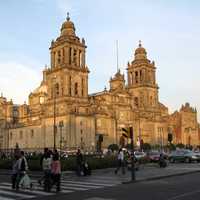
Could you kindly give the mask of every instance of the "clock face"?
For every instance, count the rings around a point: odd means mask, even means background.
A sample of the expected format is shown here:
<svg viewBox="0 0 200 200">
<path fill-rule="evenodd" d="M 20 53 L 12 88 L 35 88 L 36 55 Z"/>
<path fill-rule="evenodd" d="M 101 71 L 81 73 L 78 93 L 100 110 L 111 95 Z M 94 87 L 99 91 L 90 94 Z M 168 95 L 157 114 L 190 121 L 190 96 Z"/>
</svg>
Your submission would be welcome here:
<svg viewBox="0 0 200 200">
<path fill-rule="evenodd" d="M 40 97 L 40 104 L 43 104 L 44 102 L 44 97 Z"/>
</svg>

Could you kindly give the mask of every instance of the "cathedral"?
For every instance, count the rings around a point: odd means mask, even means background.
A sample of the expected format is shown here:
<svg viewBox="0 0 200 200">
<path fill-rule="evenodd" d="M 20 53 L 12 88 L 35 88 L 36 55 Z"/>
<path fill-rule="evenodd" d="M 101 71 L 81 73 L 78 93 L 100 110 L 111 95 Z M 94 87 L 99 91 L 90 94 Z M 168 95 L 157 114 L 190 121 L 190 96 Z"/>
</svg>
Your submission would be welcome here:
<svg viewBox="0 0 200 200">
<path fill-rule="evenodd" d="M 20 148 L 29 151 L 37 151 L 41 150 L 45 147 L 67 150 L 73 150 L 79 147 L 87 151 L 94 151 L 98 149 L 100 145 L 102 149 L 106 148 L 111 144 L 116 144 L 121 145 L 126 140 L 123 136 L 123 128 L 133 127 L 134 141 L 136 145 L 142 141 L 145 143 L 164 145 L 168 144 L 169 134 L 172 134 L 172 143 L 176 144 L 179 143 L 196 146 L 200 144 L 200 127 L 197 120 L 197 110 L 186 103 L 177 111 L 171 114 L 168 113 L 168 108 L 159 101 L 159 88 L 156 78 L 156 66 L 154 62 L 149 60 L 147 56 L 147 52 L 140 42 L 138 46 L 134 52 L 132 60 L 127 64 L 127 81 L 124 75 L 119 70 L 109 79 L 109 88 L 93 94 L 88 94 L 88 82 L 89 68 L 86 63 L 86 43 L 83 37 L 81 40 L 76 34 L 74 24 L 68 15 L 66 20 L 62 25 L 59 36 L 51 42 L 50 48 L 50 66 L 46 66 L 43 72 L 43 79 L 39 87 L 30 93 L 28 104 L 17 105 L 12 102 L 7 100 L 2 94 L 0 98 L 0 149 L 14 149 L 17 143 Z"/>
</svg>

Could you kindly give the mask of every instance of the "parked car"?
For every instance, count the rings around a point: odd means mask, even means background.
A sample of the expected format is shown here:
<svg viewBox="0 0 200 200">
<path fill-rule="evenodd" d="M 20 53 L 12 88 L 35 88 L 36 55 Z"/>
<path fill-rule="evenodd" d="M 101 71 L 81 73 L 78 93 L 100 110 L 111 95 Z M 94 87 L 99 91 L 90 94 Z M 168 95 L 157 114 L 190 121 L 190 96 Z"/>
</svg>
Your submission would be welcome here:
<svg viewBox="0 0 200 200">
<path fill-rule="evenodd" d="M 169 160 L 171 163 L 178 162 L 183 162 L 190 163 L 196 161 L 196 162 L 200 160 L 192 151 L 186 150 L 182 150 L 180 151 L 173 151 L 169 156 Z"/>
<path fill-rule="evenodd" d="M 194 154 L 197 158 L 197 162 L 200 162 L 200 152 L 195 151 Z"/>
<path fill-rule="evenodd" d="M 149 152 L 147 156 L 149 158 L 150 162 L 158 162 L 160 157 L 160 153 L 156 151 L 151 151 L 153 152 Z"/>
<path fill-rule="evenodd" d="M 134 154 L 136 159 L 140 160 L 141 159 L 146 157 L 146 153 L 145 152 L 135 151 Z"/>
</svg>

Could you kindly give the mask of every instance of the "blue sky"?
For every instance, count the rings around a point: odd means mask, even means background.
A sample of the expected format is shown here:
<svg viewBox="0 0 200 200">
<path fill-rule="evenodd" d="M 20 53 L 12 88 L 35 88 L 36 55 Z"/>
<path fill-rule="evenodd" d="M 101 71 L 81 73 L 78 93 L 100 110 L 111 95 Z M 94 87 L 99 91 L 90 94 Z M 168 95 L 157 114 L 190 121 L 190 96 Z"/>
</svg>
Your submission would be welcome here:
<svg viewBox="0 0 200 200">
<path fill-rule="evenodd" d="M 118 40 L 119 46 L 119 62 L 120 68 L 126 75 L 126 64 L 133 59 L 134 50 L 138 45 L 138 41 L 141 40 L 143 45 L 147 50 L 149 59 L 154 60 L 157 67 L 157 81 L 160 87 L 159 93 L 161 102 L 168 106 L 170 112 L 180 108 L 181 104 L 189 102 L 200 111 L 200 34 L 200 2 L 196 0 L 187 1 L 185 0 L 142 0 L 138 1 L 134 0 L 58 0 L 7 0 L 0 2 L 0 25 L 1 29 L 0 34 L 0 90 L 8 99 L 12 98 L 17 103 L 22 103 L 27 100 L 28 94 L 39 85 L 42 78 L 42 70 L 45 64 L 49 65 L 49 48 L 51 40 L 56 38 L 60 33 L 60 28 L 66 17 L 66 13 L 70 12 L 71 19 L 75 23 L 77 36 L 85 38 L 87 45 L 87 64 L 91 72 L 89 76 L 89 89 L 90 93 L 103 90 L 106 85 L 108 88 L 109 79 L 116 71 L 116 40 Z"/>
</svg>

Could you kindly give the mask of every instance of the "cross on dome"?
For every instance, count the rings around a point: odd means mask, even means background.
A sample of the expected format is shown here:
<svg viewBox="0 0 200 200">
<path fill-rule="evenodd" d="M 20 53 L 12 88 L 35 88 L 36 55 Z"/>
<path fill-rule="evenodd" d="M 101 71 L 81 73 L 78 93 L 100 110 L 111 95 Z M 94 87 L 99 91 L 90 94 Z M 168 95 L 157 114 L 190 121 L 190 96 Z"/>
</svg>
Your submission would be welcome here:
<svg viewBox="0 0 200 200">
<path fill-rule="evenodd" d="M 142 42 L 143 41 L 139 40 L 139 47 L 142 47 Z"/>
<path fill-rule="evenodd" d="M 68 22 L 70 20 L 69 13 L 68 11 L 67 13 L 67 18 L 66 18 Z"/>
</svg>

